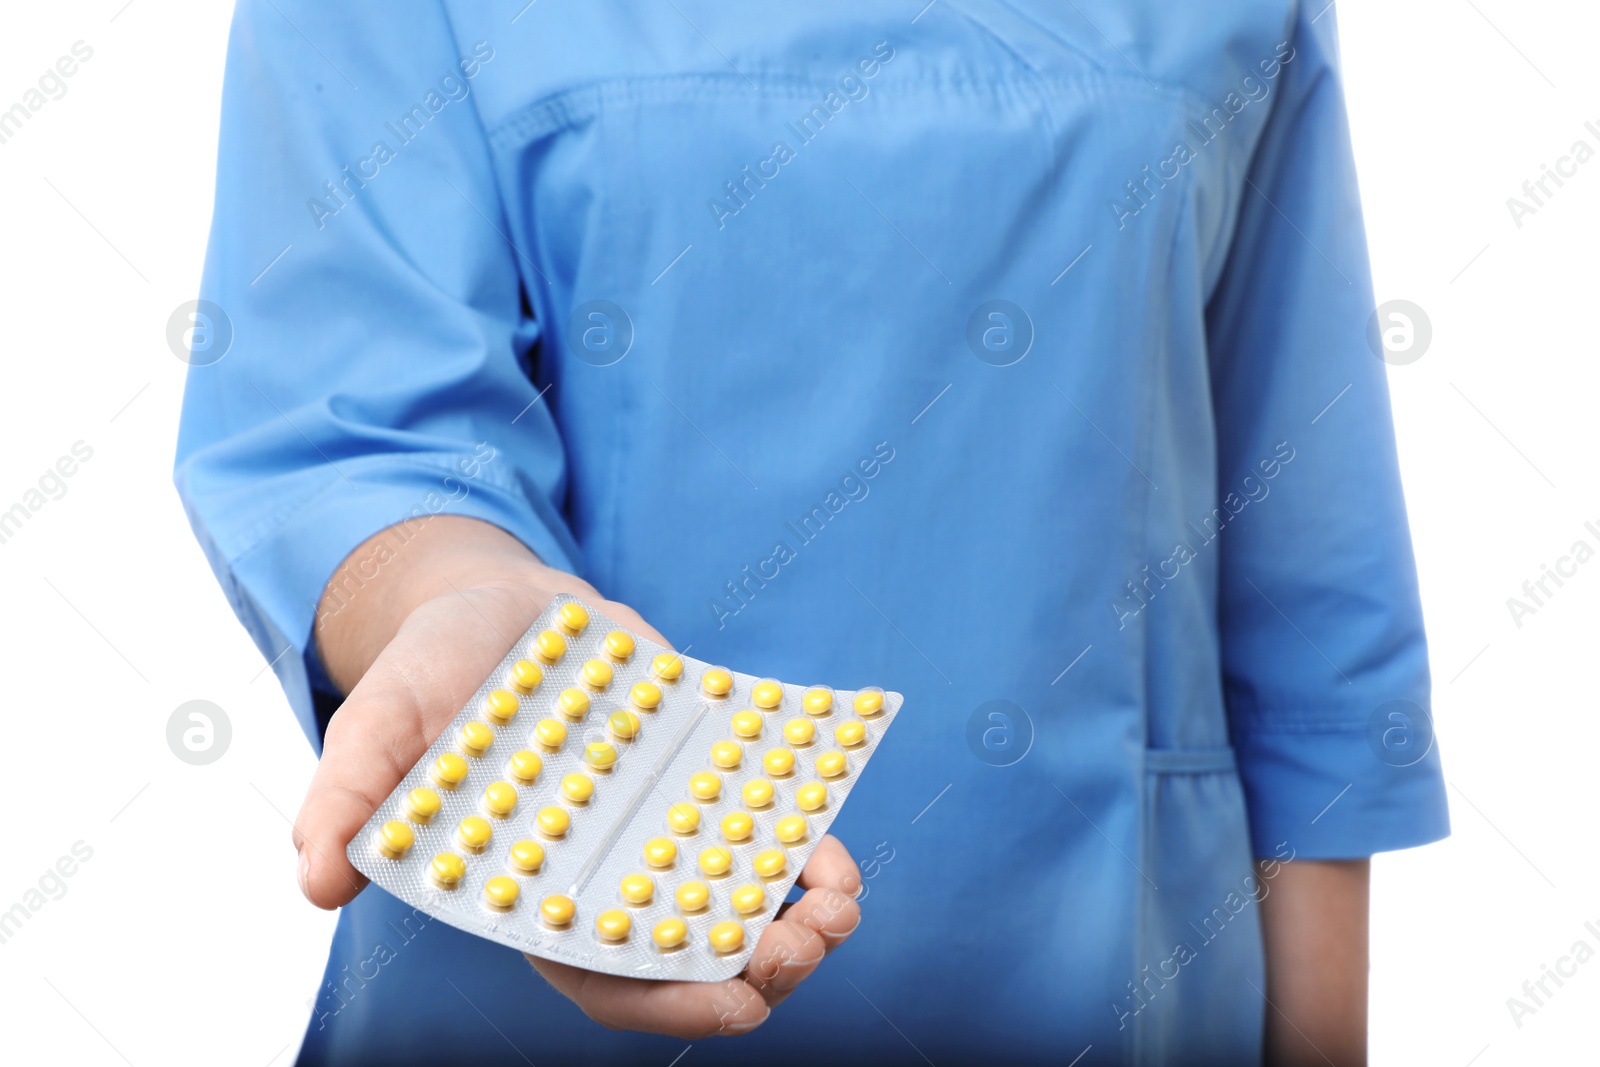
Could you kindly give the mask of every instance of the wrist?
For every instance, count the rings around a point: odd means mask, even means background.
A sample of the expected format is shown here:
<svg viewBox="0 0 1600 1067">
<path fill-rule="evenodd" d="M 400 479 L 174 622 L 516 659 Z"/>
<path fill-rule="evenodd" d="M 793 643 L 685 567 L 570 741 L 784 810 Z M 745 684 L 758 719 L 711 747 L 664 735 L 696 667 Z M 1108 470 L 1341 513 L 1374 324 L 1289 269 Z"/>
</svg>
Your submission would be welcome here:
<svg viewBox="0 0 1600 1067">
<path fill-rule="evenodd" d="M 486 522 L 460 516 L 440 515 L 422 522 L 401 523 L 378 532 L 351 552 L 330 577 L 319 603 L 313 638 L 327 675 L 341 692 L 348 693 L 408 618 L 425 603 L 469 589 L 491 587 L 581 592 L 593 592 L 580 579 L 548 567 L 512 535 Z"/>
</svg>

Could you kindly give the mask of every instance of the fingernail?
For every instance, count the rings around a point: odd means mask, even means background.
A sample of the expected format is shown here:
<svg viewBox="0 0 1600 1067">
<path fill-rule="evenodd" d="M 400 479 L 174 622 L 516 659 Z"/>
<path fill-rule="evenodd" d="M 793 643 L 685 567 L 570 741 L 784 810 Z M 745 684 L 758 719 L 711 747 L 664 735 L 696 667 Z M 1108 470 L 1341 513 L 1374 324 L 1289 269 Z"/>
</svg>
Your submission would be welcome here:
<svg viewBox="0 0 1600 1067">
<path fill-rule="evenodd" d="M 759 1018 L 747 1022 L 724 1026 L 721 1032 L 725 1035 L 736 1036 L 747 1033 L 764 1023 L 771 1014 L 772 1009 L 769 1005 Z"/>
<path fill-rule="evenodd" d="M 845 890 L 853 899 L 858 897 L 864 885 L 859 876 L 853 874 L 847 875 L 843 881 L 843 886 Z"/>
<path fill-rule="evenodd" d="M 836 945 L 853 934 L 859 927 L 864 915 L 858 910 L 856 922 L 848 929 L 843 931 L 823 930 L 819 931 L 832 945 Z"/>
<path fill-rule="evenodd" d="M 310 855 L 302 848 L 299 855 L 297 878 L 302 894 L 310 898 L 309 884 L 310 870 Z"/>
<path fill-rule="evenodd" d="M 786 994 L 791 992 L 803 982 L 810 972 L 808 968 L 814 968 L 821 958 L 808 960 L 794 960 L 783 963 L 768 984 L 768 988 L 776 992 Z"/>
</svg>

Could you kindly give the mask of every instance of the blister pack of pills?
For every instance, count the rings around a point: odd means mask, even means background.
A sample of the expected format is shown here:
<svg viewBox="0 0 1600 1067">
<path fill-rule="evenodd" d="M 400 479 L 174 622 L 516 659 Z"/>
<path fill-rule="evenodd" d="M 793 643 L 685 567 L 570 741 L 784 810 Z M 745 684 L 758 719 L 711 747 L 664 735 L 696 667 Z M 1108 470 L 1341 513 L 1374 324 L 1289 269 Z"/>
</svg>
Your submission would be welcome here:
<svg viewBox="0 0 1600 1067">
<path fill-rule="evenodd" d="M 527 953 L 599 972 L 651 979 L 714 981 L 738 975 L 899 710 L 902 696 L 873 688 L 847 692 L 753 677 L 685 657 L 618 626 L 569 595 L 554 599 L 347 848 L 350 861 L 373 882 L 436 919 Z"/>
</svg>

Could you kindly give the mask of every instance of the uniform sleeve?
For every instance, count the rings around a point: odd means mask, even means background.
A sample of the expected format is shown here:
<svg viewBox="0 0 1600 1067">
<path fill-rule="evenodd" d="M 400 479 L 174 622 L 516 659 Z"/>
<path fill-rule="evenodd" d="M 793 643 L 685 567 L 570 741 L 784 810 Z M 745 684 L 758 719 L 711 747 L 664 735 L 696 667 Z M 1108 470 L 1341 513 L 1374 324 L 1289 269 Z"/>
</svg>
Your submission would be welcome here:
<svg viewBox="0 0 1600 1067">
<path fill-rule="evenodd" d="M 205 348 L 190 359 L 174 476 L 192 525 L 236 613 L 276 670 L 307 735 L 320 744 L 312 691 L 328 688 L 310 643 L 317 602 L 334 569 L 367 537 L 403 519 L 422 524 L 442 512 L 475 517 L 502 526 L 553 566 L 576 570 L 577 550 L 561 515 L 566 461 L 549 402 L 531 381 L 529 360 L 537 337 L 522 287 L 544 283 L 501 234 L 508 231 L 475 98 L 475 83 L 494 62 L 492 45 L 456 40 L 442 10 L 418 3 L 402 18 L 378 3 L 239 2 L 228 47 L 214 216 L 196 325 Z M 386 562 L 381 556 L 358 564 L 341 605 Z"/>
<path fill-rule="evenodd" d="M 1273 108 L 1244 183 L 1229 258 L 1207 310 L 1222 495 L 1251 500 L 1222 538 L 1220 613 L 1225 696 L 1258 855 L 1323 859 L 1352 858 L 1425 843 L 1448 835 L 1448 819 L 1439 757 L 1432 733 L 1429 671 L 1416 574 L 1399 478 L 1384 365 L 1368 345 L 1367 328 L 1374 308 L 1361 214 L 1338 67 L 1333 13 L 1301 9 L 1288 36 L 1294 49 L 1277 83 Z"/>
</svg>

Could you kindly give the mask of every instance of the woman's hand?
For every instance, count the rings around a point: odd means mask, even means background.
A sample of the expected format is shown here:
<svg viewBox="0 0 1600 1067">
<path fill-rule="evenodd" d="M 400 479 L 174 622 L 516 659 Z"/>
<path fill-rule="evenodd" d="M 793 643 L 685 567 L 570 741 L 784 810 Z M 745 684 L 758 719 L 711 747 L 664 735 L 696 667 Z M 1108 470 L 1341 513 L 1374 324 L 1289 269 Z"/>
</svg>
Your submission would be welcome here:
<svg viewBox="0 0 1600 1067">
<path fill-rule="evenodd" d="M 541 564 L 522 544 L 492 525 L 452 516 L 440 516 L 381 532 L 352 553 L 330 582 L 320 605 L 315 635 L 329 676 L 349 696 L 327 726 L 322 757 L 294 827 L 301 890 L 313 904 L 332 909 L 349 902 L 368 882 L 348 861 L 345 847 L 506 653 L 558 593 L 572 593 L 617 622 L 664 645 L 669 644 L 631 608 L 605 599 L 587 582 Z M 744 975 L 723 983 L 656 982 L 604 975 L 529 957 L 537 971 L 594 1019 L 611 1028 L 644 1030 L 688 1038 L 746 1032 L 759 1024 L 860 922 L 855 896 L 862 884 L 855 864 L 837 839 L 824 837 L 798 880 L 806 894 L 765 929 Z"/>
<path fill-rule="evenodd" d="M 614 1029 L 644 1030 L 692 1040 L 717 1034 L 734 1035 L 751 1031 L 768 1017 L 772 1009 L 814 971 L 825 955 L 846 939 L 860 922 L 860 909 L 854 899 L 862 884 L 857 868 L 842 844 L 830 835 L 823 837 L 797 881 L 806 892 L 798 902 L 781 907 L 778 918 L 766 927 L 743 975 L 720 983 L 650 981 L 597 973 L 530 956 L 529 961 L 552 985 L 579 1005 L 590 1018 Z"/>
</svg>

